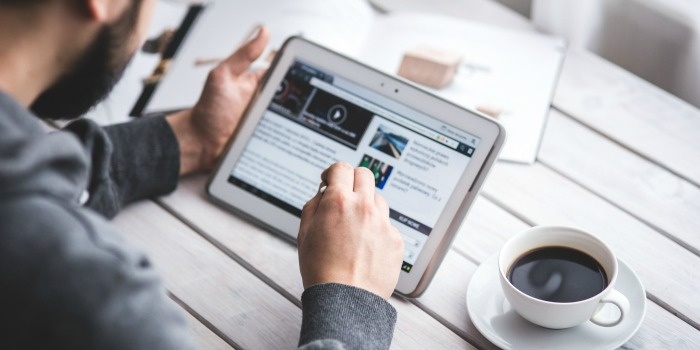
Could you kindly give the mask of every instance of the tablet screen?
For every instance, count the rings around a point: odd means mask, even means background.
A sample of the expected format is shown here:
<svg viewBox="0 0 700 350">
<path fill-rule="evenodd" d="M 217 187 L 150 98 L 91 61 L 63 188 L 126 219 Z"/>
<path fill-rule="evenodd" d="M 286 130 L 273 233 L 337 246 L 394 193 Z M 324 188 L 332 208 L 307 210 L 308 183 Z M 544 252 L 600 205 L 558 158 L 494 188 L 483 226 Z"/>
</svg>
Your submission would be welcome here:
<svg viewBox="0 0 700 350">
<path fill-rule="evenodd" d="M 402 234 L 405 245 L 403 271 L 410 272 L 441 213 L 479 144 L 477 137 L 448 125 L 352 82 L 348 77 L 342 77 L 300 61 L 295 61 L 290 67 L 251 137 L 231 171 L 228 182 L 296 216 L 300 216 L 302 207 L 318 190 L 321 172 L 335 162 L 342 161 L 368 168 L 374 173 L 376 189 L 388 201 L 392 223 Z"/>
</svg>

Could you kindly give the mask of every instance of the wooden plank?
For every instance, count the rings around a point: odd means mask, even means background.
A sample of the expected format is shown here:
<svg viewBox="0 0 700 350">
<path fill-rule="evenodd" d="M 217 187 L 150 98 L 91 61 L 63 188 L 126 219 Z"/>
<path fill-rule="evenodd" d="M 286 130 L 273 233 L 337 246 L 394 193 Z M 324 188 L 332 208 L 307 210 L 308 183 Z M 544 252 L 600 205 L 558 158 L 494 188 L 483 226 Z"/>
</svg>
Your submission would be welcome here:
<svg viewBox="0 0 700 350">
<path fill-rule="evenodd" d="M 700 273 L 696 267 L 700 265 L 700 258 L 620 209 L 583 188 L 539 164 L 527 166 L 505 163 L 498 163 L 484 189 L 483 195 L 514 212 L 529 223 L 550 225 L 559 224 L 580 227 L 600 236 L 639 274 L 646 288 L 647 292 L 696 328 L 700 329 L 700 304 L 695 300 L 700 289 Z"/>
<path fill-rule="evenodd" d="M 592 128 L 687 179 L 696 185 L 700 185 L 700 164 L 699 160 L 700 140 L 700 110 L 624 70 L 592 54 L 571 48 L 567 55 L 553 104 Z"/>
<path fill-rule="evenodd" d="M 479 349 L 498 349 L 479 332 L 471 321 L 466 308 L 466 293 L 469 282 L 477 267 L 475 263 L 468 260 L 454 250 L 449 252 L 424 295 L 415 300 L 422 306 L 451 324 L 453 328 L 463 336 L 469 338 Z"/>
<path fill-rule="evenodd" d="M 638 218 L 673 237 L 684 246 L 692 249 L 697 255 L 700 250 L 700 221 L 697 216 L 700 211 L 700 188 L 678 177 L 656 164 L 625 149 L 556 111 L 552 109 L 538 159 L 590 190 L 609 200 Z"/>
<path fill-rule="evenodd" d="M 398 319 L 391 349 L 477 349 L 473 344 L 469 343 L 444 325 L 411 302 L 393 296 L 390 300 L 391 304 L 395 307 L 398 313 Z"/>
<path fill-rule="evenodd" d="M 188 320 L 192 337 L 198 349 L 224 350 L 233 348 L 194 317 L 191 314 L 187 313 Z"/>
<path fill-rule="evenodd" d="M 472 208 L 453 243 L 453 249 L 470 259 L 476 263 L 484 261 L 492 255 L 497 253 L 503 243 L 509 238 L 517 233 L 525 230 L 531 226 L 515 217 L 489 200 L 479 196 L 474 203 Z"/>
<path fill-rule="evenodd" d="M 621 348 L 628 349 L 696 349 L 700 348 L 700 332 L 685 322 L 682 321 L 657 304 L 647 300 L 647 312 L 643 323 L 637 334 L 631 339 Z"/>
<path fill-rule="evenodd" d="M 298 300 L 303 290 L 298 264 L 296 247 L 276 236 L 211 203 L 205 198 L 204 189 L 205 177 L 195 176 L 183 180 L 175 193 L 160 200 L 167 207 L 206 235 L 222 249 L 238 256 Z M 411 303 L 394 297 L 390 301 L 397 310 L 399 315 L 392 347 L 397 348 L 472 348 L 466 341 Z"/>
<path fill-rule="evenodd" d="M 242 348 L 292 348 L 296 346 L 301 322 L 301 310 L 254 275 L 221 252 L 153 202 L 142 202 L 128 208 L 113 221 L 130 242 L 145 249 L 164 278 L 165 285 L 172 294 L 207 320 L 223 334 Z"/>
</svg>

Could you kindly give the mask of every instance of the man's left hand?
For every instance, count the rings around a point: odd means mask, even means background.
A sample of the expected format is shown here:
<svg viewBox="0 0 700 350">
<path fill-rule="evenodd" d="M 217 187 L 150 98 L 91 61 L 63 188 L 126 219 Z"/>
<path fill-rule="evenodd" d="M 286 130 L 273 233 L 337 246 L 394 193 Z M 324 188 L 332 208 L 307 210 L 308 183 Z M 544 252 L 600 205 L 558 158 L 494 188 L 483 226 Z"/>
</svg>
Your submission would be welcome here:
<svg viewBox="0 0 700 350">
<path fill-rule="evenodd" d="M 263 52 L 269 39 L 269 31 L 264 27 L 260 27 L 256 35 L 210 72 L 199 100 L 193 108 L 176 113 L 165 118 L 170 124 L 178 140 L 180 148 L 180 175 L 198 171 L 207 171 L 212 169 L 216 163 L 227 142 L 236 128 L 265 70 L 249 71 L 250 66 Z"/>
</svg>

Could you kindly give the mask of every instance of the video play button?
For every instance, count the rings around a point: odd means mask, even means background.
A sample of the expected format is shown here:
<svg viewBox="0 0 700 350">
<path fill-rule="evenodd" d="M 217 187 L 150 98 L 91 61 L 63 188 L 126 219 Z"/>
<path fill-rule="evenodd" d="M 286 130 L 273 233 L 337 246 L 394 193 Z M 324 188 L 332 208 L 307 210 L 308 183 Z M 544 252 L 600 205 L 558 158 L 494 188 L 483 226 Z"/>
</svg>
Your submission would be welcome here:
<svg viewBox="0 0 700 350">
<path fill-rule="evenodd" d="M 347 110 L 345 106 L 338 104 L 339 105 L 335 105 L 329 109 L 327 116 L 328 121 L 334 124 L 340 124 L 344 122 L 346 120 L 347 116 Z"/>
<path fill-rule="evenodd" d="M 278 86 L 275 92 L 275 97 L 279 98 L 280 97 L 288 94 L 290 89 L 289 87 L 289 83 L 285 80 Z"/>
</svg>

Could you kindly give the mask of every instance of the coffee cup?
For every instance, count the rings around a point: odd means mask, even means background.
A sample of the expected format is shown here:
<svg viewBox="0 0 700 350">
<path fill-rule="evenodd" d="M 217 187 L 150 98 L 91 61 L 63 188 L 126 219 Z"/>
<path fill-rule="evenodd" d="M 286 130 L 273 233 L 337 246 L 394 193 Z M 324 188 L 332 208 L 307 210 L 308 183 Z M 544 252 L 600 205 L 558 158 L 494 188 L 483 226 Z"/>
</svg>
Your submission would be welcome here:
<svg viewBox="0 0 700 350">
<path fill-rule="evenodd" d="M 629 312 L 629 302 L 625 296 L 614 288 L 618 273 L 618 261 L 612 251 L 603 241 L 591 234 L 576 228 L 553 226 L 537 226 L 518 234 L 508 240 L 500 250 L 498 262 L 501 286 L 508 302 L 519 315 L 531 322 L 540 326 L 553 329 L 562 329 L 576 326 L 590 320 L 594 324 L 605 327 L 617 326 Z M 606 304 L 613 304 L 619 311 L 619 316 L 615 318 L 600 312 Z"/>
</svg>

